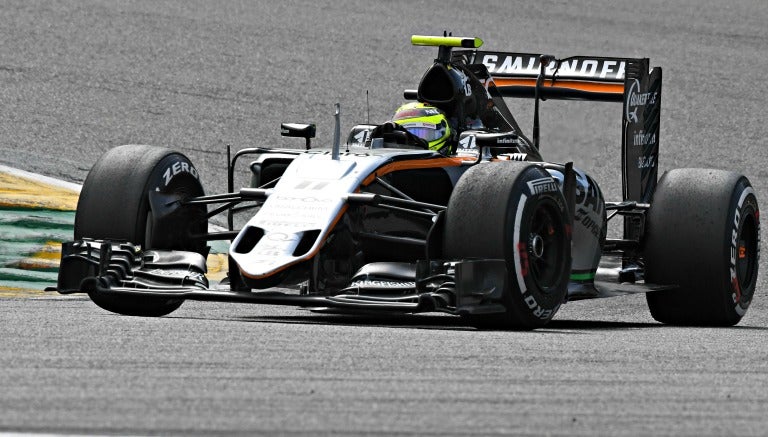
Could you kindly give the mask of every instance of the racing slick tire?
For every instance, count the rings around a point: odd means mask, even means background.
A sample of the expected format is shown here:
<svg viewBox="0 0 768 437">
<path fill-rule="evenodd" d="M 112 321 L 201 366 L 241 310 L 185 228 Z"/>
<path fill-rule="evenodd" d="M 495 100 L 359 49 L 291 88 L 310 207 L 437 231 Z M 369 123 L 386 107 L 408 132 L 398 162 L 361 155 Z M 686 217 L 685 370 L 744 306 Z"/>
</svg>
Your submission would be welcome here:
<svg viewBox="0 0 768 437">
<path fill-rule="evenodd" d="M 183 197 L 204 195 L 197 171 L 188 158 L 181 154 L 164 148 L 142 145 L 124 145 L 109 150 L 100 157 L 87 176 L 82 188 L 75 217 L 74 236 L 76 240 L 84 238 L 129 242 L 140 245 L 144 249 L 159 249 L 193 251 L 205 255 L 207 251 L 206 241 L 188 239 L 190 233 L 202 234 L 207 231 L 206 207 L 198 205 L 181 207 L 172 214 L 154 220 L 149 199 L 150 190 Z M 94 303 L 105 310 L 125 315 L 154 317 L 168 314 L 177 309 L 184 301 L 180 299 L 110 295 L 102 292 L 90 292 L 89 296 Z"/>
<path fill-rule="evenodd" d="M 650 292 L 646 295 L 649 308 L 654 319 L 667 324 L 706 326 L 732 326 L 739 322 L 749 307 L 756 287 L 760 241 L 759 232 L 759 211 L 756 196 L 748 179 L 736 173 L 710 169 L 676 169 L 666 172 L 659 180 L 648 215 L 644 246 L 645 278 L 647 283 L 679 285 L 675 290 Z"/>
<path fill-rule="evenodd" d="M 564 301 L 568 286 L 571 264 L 570 231 L 567 204 L 555 181 L 544 168 L 524 162 L 501 162 L 476 165 L 465 173 L 458 182 L 450 198 L 446 212 L 444 254 L 445 259 L 501 259 L 506 262 L 507 278 L 500 302 L 507 311 L 499 314 L 471 314 L 467 316 L 470 324 L 480 329 L 506 329 L 529 330 L 543 326 L 550 321 Z"/>
</svg>

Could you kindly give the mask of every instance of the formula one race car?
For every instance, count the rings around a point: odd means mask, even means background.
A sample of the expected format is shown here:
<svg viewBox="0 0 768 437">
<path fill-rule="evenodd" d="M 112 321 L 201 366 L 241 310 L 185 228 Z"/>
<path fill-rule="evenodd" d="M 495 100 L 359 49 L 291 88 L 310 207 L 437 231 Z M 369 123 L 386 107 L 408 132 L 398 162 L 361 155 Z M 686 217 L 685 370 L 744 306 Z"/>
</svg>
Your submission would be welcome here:
<svg viewBox="0 0 768 437">
<path fill-rule="evenodd" d="M 405 97 L 436 109 L 448 119 L 453 136 L 439 152 L 411 130 L 395 122 L 356 125 L 342 146 L 337 106 L 335 140 L 331 148 L 311 149 L 314 124 L 282 124 L 282 134 L 306 139 L 306 150 L 253 148 L 227 153 L 229 193 L 205 195 L 195 167 L 182 153 L 151 146 L 121 146 L 104 153 L 86 178 L 77 209 L 73 242 L 64 243 L 57 289 L 61 293 L 86 292 L 99 307 L 125 315 L 158 316 L 169 314 L 188 299 L 302 306 L 325 311 L 442 312 L 464 317 L 479 328 L 532 329 L 546 325 L 565 301 L 644 293 L 654 319 L 669 324 L 733 325 L 743 317 L 755 292 L 759 252 L 759 212 L 756 197 L 747 177 L 718 169 L 675 169 L 657 179 L 662 69 L 650 69 L 648 59 L 592 57 L 555 58 L 543 55 L 479 51 L 482 41 L 476 38 L 413 36 L 412 44 L 438 47 L 438 56 L 415 90 L 405 91 Z M 606 202 L 595 180 L 571 164 L 546 163 L 540 155 L 538 109 L 541 98 L 623 102 L 622 170 L 623 200 Z M 205 271 L 210 242 L 230 240 L 228 277 L 211 285 Z M 503 97 L 534 98 L 534 126 L 531 140 L 522 133 Z M 234 190 L 236 161 L 249 155 L 251 186 Z M 623 217 L 623 238 L 606 238 L 608 220 Z M 208 220 L 226 212 L 229 229 L 211 233 Z M 236 214 L 253 213 L 241 229 L 234 228 Z"/>
</svg>

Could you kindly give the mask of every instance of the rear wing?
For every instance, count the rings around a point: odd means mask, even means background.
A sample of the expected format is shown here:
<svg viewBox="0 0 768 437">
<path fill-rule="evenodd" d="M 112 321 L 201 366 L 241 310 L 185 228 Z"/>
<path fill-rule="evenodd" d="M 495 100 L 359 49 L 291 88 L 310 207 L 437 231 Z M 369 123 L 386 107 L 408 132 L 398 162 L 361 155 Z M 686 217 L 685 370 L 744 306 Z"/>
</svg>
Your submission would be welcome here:
<svg viewBox="0 0 768 437">
<path fill-rule="evenodd" d="M 662 72 L 660 67 L 649 68 L 649 60 L 645 58 L 618 58 L 577 56 L 551 61 L 544 69 L 544 79 L 538 90 L 541 99 L 558 99 L 615 102 L 623 102 L 622 121 L 622 179 L 624 200 L 649 203 L 657 184 Z M 475 50 L 457 50 L 452 53 L 452 61 L 485 66 L 498 92 L 504 97 L 535 98 L 537 79 L 541 70 L 540 54 L 481 51 Z"/>
</svg>

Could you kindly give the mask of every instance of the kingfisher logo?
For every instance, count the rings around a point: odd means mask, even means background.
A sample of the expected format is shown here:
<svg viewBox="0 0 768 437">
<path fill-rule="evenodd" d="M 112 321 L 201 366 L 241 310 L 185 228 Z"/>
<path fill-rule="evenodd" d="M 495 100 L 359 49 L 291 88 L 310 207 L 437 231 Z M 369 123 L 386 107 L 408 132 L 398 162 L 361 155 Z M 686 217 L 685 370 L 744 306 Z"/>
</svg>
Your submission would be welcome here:
<svg viewBox="0 0 768 437">
<path fill-rule="evenodd" d="M 638 111 L 641 107 L 645 107 L 647 105 L 655 105 L 658 93 L 656 92 L 640 92 L 641 88 L 639 79 L 634 79 L 627 94 L 625 114 L 626 120 L 632 123 L 636 123 L 639 122 Z"/>
</svg>

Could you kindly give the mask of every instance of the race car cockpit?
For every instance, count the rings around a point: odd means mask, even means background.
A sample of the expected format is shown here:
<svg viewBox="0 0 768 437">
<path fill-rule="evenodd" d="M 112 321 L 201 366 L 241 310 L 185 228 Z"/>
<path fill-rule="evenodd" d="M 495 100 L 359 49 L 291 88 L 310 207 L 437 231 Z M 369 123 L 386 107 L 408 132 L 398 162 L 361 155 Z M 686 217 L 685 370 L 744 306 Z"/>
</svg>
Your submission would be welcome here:
<svg viewBox="0 0 768 437">
<path fill-rule="evenodd" d="M 450 124 L 451 137 L 446 146 L 440 148 L 440 152 L 447 155 L 480 155 L 479 146 L 489 146 L 487 152 L 491 154 L 508 153 L 524 156 L 529 160 L 541 160 L 541 156 L 530 140 L 525 137 L 497 89 L 485 65 L 469 63 L 467 58 L 458 53 L 453 55 L 452 47 L 475 48 L 482 46 L 482 40 L 474 38 L 413 36 L 412 45 L 439 46 L 438 56 L 422 77 L 416 90 L 405 90 L 404 95 L 406 100 L 415 101 L 437 108 L 444 113 Z M 405 148 L 428 149 L 429 144 L 392 121 L 379 125 L 363 124 L 354 126 L 347 139 L 347 145 L 375 148 Z"/>
</svg>

